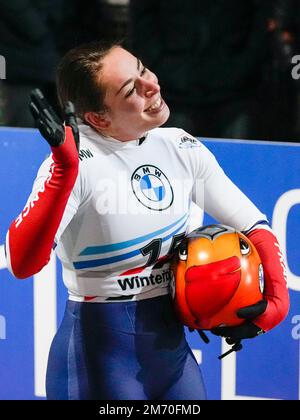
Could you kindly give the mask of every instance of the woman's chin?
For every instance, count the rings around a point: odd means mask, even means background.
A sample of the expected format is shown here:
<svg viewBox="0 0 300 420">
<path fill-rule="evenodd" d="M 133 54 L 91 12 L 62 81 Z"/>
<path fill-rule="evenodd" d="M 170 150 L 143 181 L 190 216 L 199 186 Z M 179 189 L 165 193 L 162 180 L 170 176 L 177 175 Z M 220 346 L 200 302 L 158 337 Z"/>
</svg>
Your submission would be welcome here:
<svg viewBox="0 0 300 420">
<path fill-rule="evenodd" d="M 168 120 L 170 115 L 170 111 L 168 106 L 165 103 L 165 106 L 161 113 L 160 114 L 158 120 L 157 118 L 157 122 L 156 127 L 159 127 L 166 123 Z"/>
</svg>

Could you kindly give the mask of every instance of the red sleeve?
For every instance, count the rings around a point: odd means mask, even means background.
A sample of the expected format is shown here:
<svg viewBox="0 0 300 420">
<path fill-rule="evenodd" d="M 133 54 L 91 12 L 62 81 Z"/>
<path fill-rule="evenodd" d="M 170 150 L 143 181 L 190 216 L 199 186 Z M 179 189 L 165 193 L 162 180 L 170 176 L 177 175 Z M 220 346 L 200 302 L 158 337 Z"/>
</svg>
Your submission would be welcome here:
<svg viewBox="0 0 300 420">
<path fill-rule="evenodd" d="M 273 233 L 264 229 L 256 229 L 247 234 L 247 236 L 255 246 L 260 256 L 264 271 L 265 286 L 264 291 L 264 297 L 268 303 L 266 311 L 254 320 L 254 323 L 265 331 L 267 331 L 271 329 L 281 322 L 287 315 L 289 308 L 289 297 L 286 280 L 285 262 L 277 239 Z"/>
<path fill-rule="evenodd" d="M 40 271 L 49 261 L 54 241 L 54 238 L 59 226 L 68 200 L 76 180 L 78 173 L 78 154 L 72 132 L 71 128 L 66 126 L 66 137 L 64 142 L 61 146 L 52 148 L 53 160 L 48 177 L 43 186 L 33 199 L 29 201 L 22 212 L 12 223 L 8 231 L 6 243 L 6 251 L 8 266 L 13 275 L 18 278 L 27 278 Z"/>
</svg>

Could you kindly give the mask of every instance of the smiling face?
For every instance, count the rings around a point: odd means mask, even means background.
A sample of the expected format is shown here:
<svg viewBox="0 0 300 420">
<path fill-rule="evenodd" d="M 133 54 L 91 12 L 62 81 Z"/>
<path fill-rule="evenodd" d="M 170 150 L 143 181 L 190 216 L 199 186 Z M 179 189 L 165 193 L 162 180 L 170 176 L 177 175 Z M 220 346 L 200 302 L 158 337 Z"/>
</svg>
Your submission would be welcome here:
<svg viewBox="0 0 300 420">
<path fill-rule="evenodd" d="M 106 91 L 104 102 L 107 110 L 101 114 L 91 112 L 85 113 L 85 119 L 98 131 L 104 135 L 113 137 L 121 141 L 126 141 L 136 139 L 144 135 L 148 130 L 160 126 L 166 122 L 169 116 L 169 108 L 163 100 L 160 93 L 160 88 L 156 75 L 142 65 L 140 60 L 121 47 L 114 47 L 105 57 L 102 62 L 103 66 L 99 75 L 100 80 Z"/>
</svg>

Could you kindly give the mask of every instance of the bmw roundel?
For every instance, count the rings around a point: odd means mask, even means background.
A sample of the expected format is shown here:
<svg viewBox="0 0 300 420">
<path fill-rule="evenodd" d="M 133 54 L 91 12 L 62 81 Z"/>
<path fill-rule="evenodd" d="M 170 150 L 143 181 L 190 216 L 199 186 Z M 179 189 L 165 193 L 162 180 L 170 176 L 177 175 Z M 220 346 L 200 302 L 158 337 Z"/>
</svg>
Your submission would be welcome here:
<svg viewBox="0 0 300 420">
<path fill-rule="evenodd" d="M 164 210 L 170 207 L 173 202 L 174 197 L 173 190 L 169 181 L 165 174 L 157 167 L 152 165 L 143 165 L 135 170 L 131 178 L 131 182 L 133 193 L 141 204 L 150 209 L 158 211 Z"/>
</svg>

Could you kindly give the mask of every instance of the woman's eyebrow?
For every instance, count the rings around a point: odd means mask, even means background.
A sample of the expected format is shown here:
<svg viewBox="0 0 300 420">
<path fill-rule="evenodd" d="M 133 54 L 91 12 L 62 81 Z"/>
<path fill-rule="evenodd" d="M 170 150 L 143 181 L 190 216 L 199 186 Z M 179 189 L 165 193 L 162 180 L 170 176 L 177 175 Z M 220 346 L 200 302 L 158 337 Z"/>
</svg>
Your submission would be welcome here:
<svg viewBox="0 0 300 420">
<path fill-rule="evenodd" d="M 124 83 L 117 92 L 116 95 L 118 95 L 123 88 L 133 81 L 133 79 L 131 78 L 126 81 Z M 137 58 L 137 70 L 139 71 L 141 66 L 141 62 L 140 59 Z"/>
</svg>

